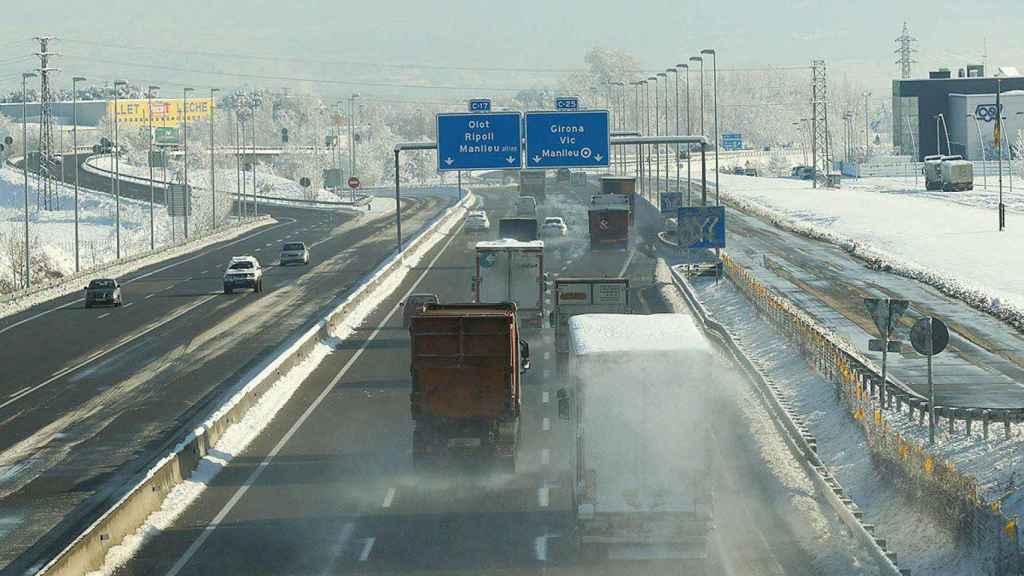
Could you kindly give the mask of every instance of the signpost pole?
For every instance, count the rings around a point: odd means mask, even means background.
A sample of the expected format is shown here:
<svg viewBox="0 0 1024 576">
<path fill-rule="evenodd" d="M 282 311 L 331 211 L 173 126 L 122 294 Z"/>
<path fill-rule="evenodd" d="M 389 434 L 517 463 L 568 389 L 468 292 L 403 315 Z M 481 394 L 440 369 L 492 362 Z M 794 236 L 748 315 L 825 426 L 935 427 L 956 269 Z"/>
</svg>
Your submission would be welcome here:
<svg viewBox="0 0 1024 576">
<path fill-rule="evenodd" d="M 880 395 L 880 399 L 882 408 L 887 408 L 887 353 L 889 338 L 891 333 L 888 328 L 888 324 L 886 330 L 882 335 L 882 365 Z M 891 307 L 890 305 L 888 315 L 888 320 L 891 325 Z"/>
<path fill-rule="evenodd" d="M 397 252 L 401 254 L 402 248 L 401 217 L 400 193 L 399 156 L 400 152 L 397 148 L 394 153 L 395 155 L 395 191 L 396 213 L 396 225 L 397 247 Z"/>
<path fill-rule="evenodd" d="M 935 412 L 934 414 L 934 391 L 932 369 L 932 354 L 927 354 L 927 361 L 928 396 L 929 418 L 929 443 L 934 445 Z M 927 334 L 926 338 L 927 348 L 929 352 L 934 352 L 933 342 L 932 323 L 929 317 Z"/>
<path fill-rule="evenodd" d="M 458 185 L 458 200 L 461 201 L 462 199 L 462 171 L 458 171 L 457 173 Z"/>
</svg>

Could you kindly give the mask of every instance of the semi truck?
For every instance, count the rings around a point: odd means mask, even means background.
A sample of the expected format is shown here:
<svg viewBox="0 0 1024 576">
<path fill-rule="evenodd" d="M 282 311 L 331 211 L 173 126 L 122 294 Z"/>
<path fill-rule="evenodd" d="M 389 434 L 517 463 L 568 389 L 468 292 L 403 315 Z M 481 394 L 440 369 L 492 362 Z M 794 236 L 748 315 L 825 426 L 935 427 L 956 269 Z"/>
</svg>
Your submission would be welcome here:
<svg viewBox="0 0 1024 576">
<path fill-rule="evenodd" d="M 943 155 L 930 155 L 924 157 L 923 168 L 926 190 L 940 190 L 942 186 L 941 164 L 943 159 Z"/>
<path fill-rule="evenodd" d="M 519 196 L 533 196 L 538 204 L 543 204 L 546 199 L 546 171 L 542 170 L 520 170 L 519 187 Z"/>
<path fill-rule="evenodd" d="M 615 194 L 627 197 L 630 211 L 630 222 L 634 222 L 636 195 L 636 178 L 632 176 L 616 176 L 606 175 L 601 177 L 601 194 Z"/>
<path fill-rule="evenodd" d="M 630 314 L 629 283 L 628 278 L 569 278 L 559 277 L 554 280 L 553 301 L 553 309 L 550 315 L 550 321 L 555 333 L 555 344 L 559 365 L 563 365 L 569 351 L 569 333 L 568 322 L 571 317 L 581 314 L 606 313 Z"/>
<path fill-rule="evenodd" d="M 657 573 L 702 574 L 705 568 L 709 536 L 713 526 L 712 455 L 704 390 L 713 388 L 713 350 L 689 315 L 669 314 L 642 315 L 586 314 L 569 318 L 570 348 L 569 380 L 573 389 L 558 391 L 559 414 L 575 419 L 577 448 L 574 500 L 576 507 L 575 540 L 582 561 L 623 563 L 623 573 Z"/>
<path fill-rule="evenodd" d="M 411 412 L 415 427 L 413 433 L 413 459 L 415 465 L 474 463 L 494 463 L 503 470 L 514 471 L 516 447 L 518 441 L 523 373 L 529 369 L 529 345 L 519 337 L 516 305 L 511 303 L 493 304 L 428 304 L 412 316 L 409 329 L 411 340 Z"/>
<path fill-rule="evenodd" d="M 592 250 L 625 249 L 628 245 L 631 225 L 629 197 L 617 194 L 603 194 L 592 196 L 588 211 L 590 246 Z"/>
<path fill-rule="evenodd" d="M 501 239 L 496 241 L 484 241 L 476 243 L 476 271 L 472 286 L 475 303 L 511 302 L 516 303 L 520 325 L 524 330 L 540 330 L 543 323 L 545 286 L 544 261 L 544 241 L 521 241 L 509 239 Z"/>
<path fill-rule="evenodd" d="M 532 241 L 538 239 L 538 221 L 534 218 L 504 218 L 499 220 L 498 229 L 498 237 L 512 239 L 520 241 Z"/>
</svg>

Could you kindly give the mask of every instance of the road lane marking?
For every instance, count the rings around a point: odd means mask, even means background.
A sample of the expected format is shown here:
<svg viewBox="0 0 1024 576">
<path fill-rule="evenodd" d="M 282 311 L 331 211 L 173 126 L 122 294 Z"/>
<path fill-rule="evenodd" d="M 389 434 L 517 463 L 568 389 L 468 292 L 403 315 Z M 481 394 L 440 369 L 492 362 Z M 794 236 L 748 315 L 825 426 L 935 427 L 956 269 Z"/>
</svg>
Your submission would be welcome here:
<svg viewBox="0 0 1024 576">
<path fill-rule="evenodd" d="M 542 421 L 542 430 L 545 431 L 549 431 L 551 426 L 550 419 L 549 417 L 544 417 Z"/>
<path fill-rule="evenodd" d="M 547 544 L 548 536 L 537 536 L 534 543 L 534 547 L 536 559 L 540 561 L 547 561 Z"/>
<path fill-rule="evenodd" d="M 382 505 L 383 508 L 390 508 L 396 493 L 396 489 L 393 487 L 388 489 L 383 502 Z"/>
<path fill-rule="evenodd" d="M 203 251 L 176 262 L 171 263 L 135 277 L 127 279 L 121 282 L 122 286 L 148 277 L 163 271 L 173 268 L 241 242 L 270 231 L 279 227 L 293 224 L 296 220 L 288 218 L 288 222 L 281 222 L 264 230 L 257 231 L 256 233 L 241 237 L 222 245 L 215 245 L 215 247 L 208 247 Z M 19 326 L 51 313 L 68 307 L 83 302 L 85 298 L 80 298 L 41 312 L 0 329 L 0 335 Z"/>
<path fill-rule="evenodd" d="M 105 313 L 97 317 L 97 319 L 102 319 L 107 317 L 110 316 L 111 313 L 107 312 L 109 313 Z"/>
<path fill-rule="evenodd" d="M 401 306 L 396 303 L 369 336 L 342 367 L 335 376 L 295 421 L 287 431 L 225 504 L 211 521 L 204 528 L 166 574 L 166 576 L 176 576 L 181 571 L 248 491 L 304 423 L 327 397 L 368 348 L 370 342 L 376 338 Z M 432 268 L 459 235 L 463 227 L 461 223 L 450 234 L 449 238 L 405 293 L 397 301 L 405 301 L 418 287 Z"/>
<path fill-rule="evenodd" d="M 135 302 L 130 302 L 125 304 L 124 305 L 123 303 L 122 308 L 126 308 L 131 307 L 134 303 Z"/>
<path fill-rule="evenodd" d="M 168 323 L 190 312 L 194 309 L 218 296 L 210 295 L 197 301 L 191 305 L 170 316 L 165 318 L 139 333 L 124 338 L 111 346 L 97 351 L 78 364 L 56 372 L 50 378 L 39 384 L 30 387 L 22 393 L 0 404 L 0 409 L 4 408 L 21 398 L 52 383 L 62 377 L 79 369 L 121 347 L 150 333 Z"/>
<path fill-rule="evenodd" d="M 201 275 L 206 275 L 208 272 L 208 270 L 203 270 L 201 273 Z"/>
<path fill-rule="evenodd" d="M 261 250 L 261 248 L 257 248 L 256 247 L 255 252 L 260 252 Z"/>
<path fill-rule="evenodd" d="M 372 549 L 375 542 L 375 537 L 370 537 L 365 540 L 364 545 L 359 557 L 359 562 L 366 562 L 370 555 Z"/>
<path fill-rule="evenodd" d="M 549 506 L 549 488 L 546 484 L 537 489 L 538 503 L 539 507 L 546 508 Z"/>
<path fill-rule="evenodd" d="M 631 249 L 623 266 L 618 275 L 619 277 L 623 277 L 629 266 L 635 254 L 635 248 Z"/>
<path fill-rule="evenodd" d="M 541 459 L 542 465 L 550 465 L 550 449 L 545 448 L 541 450 Z"/>
<path fill-rule="evenodd" d="M 547 404 L 549 403 L 549 392 L 547 391 L 543 391 L 542 394 L 542 403 Z"/>
<path fill-rule="evenodd" d="M 551 378 L 551 370 L 547 368 L 546 368 L 544 369 L 543 370 L 543 376 L 546 381 Z"/>
<path fill-rule="evenodd" d="M 30 386 L 26 386 L 26 387 L 19 390 L 10 395 L 9 397 L 13 397 L 18 395 L 27 390 L 31 387 Z"/>
<path fill-rule="evenodd" d="M 147 295 L 143 298 L 147 300 L 153 298 L 155 295 L 155 293 L 151 293 Z"/>
<path fill-rule="evenodd" d="M 544 358 L 545 360 L 549 360 L 551 356 L 550 350 L 546 350 L 544 353 Z"/>
</svg>

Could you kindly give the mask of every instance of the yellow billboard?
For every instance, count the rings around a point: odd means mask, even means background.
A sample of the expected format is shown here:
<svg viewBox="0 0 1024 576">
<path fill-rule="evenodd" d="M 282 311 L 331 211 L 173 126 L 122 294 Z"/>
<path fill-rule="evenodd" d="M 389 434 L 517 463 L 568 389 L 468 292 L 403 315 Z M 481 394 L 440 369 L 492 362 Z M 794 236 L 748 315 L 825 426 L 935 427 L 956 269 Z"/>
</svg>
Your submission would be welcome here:
<svg viewBox="0 0 1024 576">
<path fill-rule="evenodd" d="M 184 101 L 180 99 L 153 98 L 152 103 L 152 122 L 154 127 L 178 127 L 182 122 L 181 112 Z M 117 119 L 119 124 L 144 127 L 149 125 L 149 99 L 125 99 L 117 101 Z M 208 120 L 214 107 L 214 101 L 210 98 L 189 98 L 187 102 L 187 118 L 189 122 L 200 120 Z M 107 116 L 111 117 L 114 112 L 115 105 L 114 101 L 108 101 L 107 108 Z"/>
</svg>

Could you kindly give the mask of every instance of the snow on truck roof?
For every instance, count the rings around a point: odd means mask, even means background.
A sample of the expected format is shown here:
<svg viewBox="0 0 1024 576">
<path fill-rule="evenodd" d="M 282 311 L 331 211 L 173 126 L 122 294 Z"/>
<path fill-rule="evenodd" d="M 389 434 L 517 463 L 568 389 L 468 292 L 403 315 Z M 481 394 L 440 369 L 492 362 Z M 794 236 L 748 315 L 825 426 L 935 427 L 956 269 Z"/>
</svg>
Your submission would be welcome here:
<svg viewBox="0 0 1024 576">
<path fill-rule="evenodd" d="M 476 249 L 498 249 L 521 248 L 529 248 L 544 249 L 544 242 L 539 240 L 531 241 L 520 241 L 512 239 L 498 239 L 500 240 L 476 242 Z"/>
<path fill-rule="evenodd" d="M 663 314 L 641 315 L 619 314 L 584 314 L 571 317 L 568 322 L 571 336 L 573 354 L 578 356 L 610 353 L 663 352 L 710 352 L 711 348 L 706 338 L 696 325 L 692 317 L 684 314 Z"/>
</svg>

